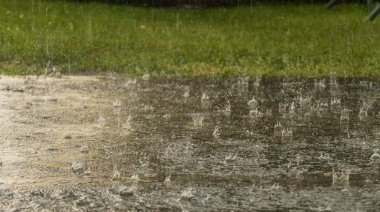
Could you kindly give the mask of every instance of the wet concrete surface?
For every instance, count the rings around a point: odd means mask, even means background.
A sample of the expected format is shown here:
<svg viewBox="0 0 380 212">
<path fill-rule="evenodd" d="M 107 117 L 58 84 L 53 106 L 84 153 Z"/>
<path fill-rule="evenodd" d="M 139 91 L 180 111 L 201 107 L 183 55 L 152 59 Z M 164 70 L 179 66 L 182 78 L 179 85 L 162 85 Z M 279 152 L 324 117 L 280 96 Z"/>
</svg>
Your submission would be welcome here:
<svg viewBox="0 0 380 212">
<path fill-rule="evenodd" d="M 1 166 L 0 175 L 0 210 L 50 210 L 71 211 L 76 210 L 107 211 L 140 210 L 215 211 L 281 210 L 306 211 L 380 211 L 379 195 L 380 157 L 378 153 L 380 134 L 380 81 L 375 79 L 345 78 L 328 77 L 324 78 L 155 78 L 145 76 L 141 78 L 62 76 L 61 78 L 31 77 L 16 78 L 0 77 Z"/>
</svg>

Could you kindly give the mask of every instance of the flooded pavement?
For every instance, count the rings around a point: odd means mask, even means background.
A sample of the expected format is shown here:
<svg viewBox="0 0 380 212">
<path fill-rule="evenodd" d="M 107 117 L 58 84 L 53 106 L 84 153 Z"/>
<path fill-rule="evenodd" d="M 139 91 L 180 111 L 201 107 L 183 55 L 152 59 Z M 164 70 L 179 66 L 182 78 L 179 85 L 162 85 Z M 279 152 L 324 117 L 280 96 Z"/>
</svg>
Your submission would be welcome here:
<svg viewBox="0 0 380 212">
<path fill-rule="evenodd" d="M 1 77 L 0 82 L 1 164 L 0 177 L 0 210 L 12 211 L 49 210 L 69 211 L 78 210 L 104 211 L 143 210 L 205 211 L 246 211 L 250 210 L 321 211 L 380 211 L 380 153 L 380 80 L 352 78 L 214 78 L 154 78 L 146 76 L 138 78 L 64 76 L 60 78 L 17 78 Z"/>
</svg>

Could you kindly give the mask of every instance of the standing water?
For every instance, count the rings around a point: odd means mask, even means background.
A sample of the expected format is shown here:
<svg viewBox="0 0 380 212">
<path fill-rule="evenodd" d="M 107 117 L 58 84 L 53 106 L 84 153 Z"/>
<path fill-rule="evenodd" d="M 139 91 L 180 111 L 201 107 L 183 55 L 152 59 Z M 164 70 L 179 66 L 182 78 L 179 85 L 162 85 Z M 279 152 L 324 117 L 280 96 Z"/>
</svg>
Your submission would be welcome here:
<svg viewBox="0 0 380 212">
<path fill-rule="evenodd" d="M 127 79 L 80 77 L 64 77 L 60 78 L 0 78 L 1 163 L 0 210 L 88 210 L 95 211 L 118 210 L 175 210 L 198 211 L 240 210 L 375 211 L 380 209 L 378 198 L 380 190 L 379 140 L 380 130 L 380 81 L 361 79 L 339 78 L 317 79 L 283 78 L 156 78 L 145 76 L 141 78 Z"/>
</svg>

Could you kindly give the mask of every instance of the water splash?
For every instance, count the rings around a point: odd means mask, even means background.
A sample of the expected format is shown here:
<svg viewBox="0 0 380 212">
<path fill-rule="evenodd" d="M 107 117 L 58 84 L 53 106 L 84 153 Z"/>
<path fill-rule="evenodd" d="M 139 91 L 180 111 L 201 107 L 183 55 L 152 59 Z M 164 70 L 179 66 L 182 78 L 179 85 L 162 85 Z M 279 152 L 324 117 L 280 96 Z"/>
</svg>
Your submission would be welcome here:
<svg viewBox="0 0 380 212">
<path fill-rule="evenodd" d="M 279 113 L 283 113 L 282 114 L 286 113 L 287 105 L 287 103 L 281 102 L 279 102 Z"/>
<path fill-rule="evenodd" d="M 106 123 L 106 119 L 102 116 L 100 116 L 98 120 L 98 124 L 100 127 L 104 127 Z"/>
<path fill-rule="evenodd" d="M 377 148 L 373 150 L 374 152 L 370 157 L 371 163 L 375 164 L 379 164 L 380 162 L 380 154 L 378 153 L 379 151 L 379 149 Z"/>
<path fill-rule="evenodd" d="M 183 201 L 189 201 L 194 197 L 193 193 L 192 188 L 188 188 L 182 192 L 180 196 L 180 200 Z"/>
<path fill-rule="evenodd" d="M 330 77 L 329 85 L 331 89 L 332 87 L 333 89 L 338 88 L 338 85 L 336 77 Z"/>
<path fill-rule="evenodd" d="M 190 94 L 190 90 L 186 90 L 184 94 L 183 93 L 183 97 L 186 99 L 189 98 Z"/>
<path fill-rule="evenodd" d="M 203 125 L 203 121 L 205 117 L 205 115 L 201 113 L 195 113 L 191 114 L 191 116 L 193 121 L 193 125 L 196 126 L 198 126 L 199 127 Z"/>
<path fill-rule="evenodd" d="M 228 100 L 225 106 L 223 111 L 222 111 L 224 115 L 225 115 L 229 116 L 231 113 L 231 105 L 229 100 Z"/>
<path fill-rule="evenodd" d="M 120 179 L 121 176 L 119 171 L 117 169 L 115 165 L 114 168 L 112 175 L 110 179 L 111 181 Z"/>
<path fill-rule="evenodd" d="M 332 185 L 334 186 L 338 185 L 342 185 L 346 186 L 349 185 L 350 174 L 350 170 L 345 168 L 341 168 L 341 169 L 337 171 L 334 169 L 333 168 L 332 174 L 333 178 L 332 181 Z"/>
<path fill-rule="evenodd" d="M 137 191 L 137 185 L 134 184 L 130 186 L 120 185 L 116 186 L 113 188 L 114 192 L 120 195 L 121 196 L 127 197 L 134 196 L 136 191 Z"/>
<path fill-rule="evenodd" d="M 132 123 L 131 125 L 132 120 L 132 116 L 133 115 L 129 114 L 128 118 L 125 123 L 122 124 L 121 127 L 126 130 L 131 130 L 132 128 Z"/>
<path fill-rule="evenodd" d="M 310 108 L 310 105 L 311 97 L 304 97 L 300 96 L 298 101 L 300 106 L 302 110 L 306 110 Z"/>
<path fill-rule="evenodd" d="M 88 153 L 89 151 L 89 147 L 86 145 L 82 145 L 80 148 L 80 152 L 83 153 Z"/>
<path fill-rule="evenodd" d="M 280 122 L 277 122 L 274 127 L 274 137 L 282 137 L 282 134 L 283 128 Z"/>
<path fill-rule="evenodd" d="M 171 179 L 171 175 L 170 175 L 166 177 L 164 181 L 164 184 L 168 186 L 169 184 L 170 186 L 172 182 Z"/>
<path fill-rule="evenodd" d="M 320 153 L 320 157 L 319 155 L 318 160 L 324 161 L 328 161 L 332 160 L 332 158 L 326 154 L 325 154 L 321 152 Z"/>
<path fill-rule="evenodd" d="M 347 125 L 348 127 L 349 123 L 349 110 L 345 108 L 345 110 L 344 108 L 341 112 L 340 123 L 340 125 Z"/>
<path fill-rule="evenodd" d="M 322 90 L 326 87 L 325 80 L 326 79 L 322 79 L 318 81 L 316 80 L 315 79 L 314 88 L 317 90 Z"/>
<path fill-rule="evenodd" d="M 250 110 L 249 115 L 249 116 L 253 118 L 256 117 L 260 117 L 261 115 L 258 109 L 257 108 L 255 109 Z"/>
<path fill-rule="evenodd" d="M 231 165 L 235 164 L 236 160 L 237 162 L 237 157 L 238 153 L 234 154 L 233 156 L 233 154 L 229 154 L 229 155 L 225 157 L 224 162 L 225 165 Z"/>
<path fill-rule="evenodd" d="M 282 131 L 282 141 L 284 142 L 288 142 L 293 140 L 293 130 L 290 128 L 284 128 Z"/>
<path fill-rule="evenodd" d="M 359 120 L 363 121 L 364 120 L 368 117 L 368 112 L 367 114 L 368 109 L 369 108 L 365 106 L 361 106 L 358 116 L 359 116 Z"/>
<path fill-rule="evenodd" d="M 248 91 L 249 83 L 249 79 L 251 78 L 247 77 L 242 77 L 238 78 L 238 80 L 237 87 L 239 88 L 238 95 L 243 94 L 241 93 L 246 93 Z"/>
<path fill-rule="evenodd" d="M 84 173 L 86 167 L 84 162 L 80 161 L 76 162 L 78 161 L 74 161 L 72 164 L 71 169 L 74 172 L 72 173 L 80 174 Z"/>
<path fill-rule="evenodd" d="M 211 105 L 209 104 L 211 103 L 209 95 L 208 96 L 207 92 L 205 92 L 203 93 L 202 94 L 201 100 L 202 106 L 206 107 Z"/>
<path fill-rule="evenodd" d="M 254 82 L 254 85 L 253 85 L 256 91 L 260 86 L 261 82 L 261 77 L 257 77 Z"/>
<path fill-rule="evenodd" d="M 331 100 L 331 106 L 333 110 L 337 110 L 341 108 L 341 100 L 337 97 L 333 97 Z"/>
<path fill-rule="evenodd" d="M 132 174 L 132 176 L 130 178 L 130 180 L 137 181 L 139 180 L 139 177 L 137 173 L 136 173 Z"/>
<path fill-rule="evenodd" d="M 113 107 L 116 108 L 120 108 L 121 106 L 121 102 L 118 98 L 117 100 L 113 102 Z"/>
<path fill-rule="evenodd" d="M 142 76 L 142 80 L 147 81 L 150 79 L 150 75 L 149 74 L 145 74 Z"/>
<path fill-rule="evenodd" d="M 255 96 L 253 96 L 251 100 L 247 103 L 250 109 L 255 110 L 253 109 L 257 109 L 258 105 L 258 103 L 256 99 L 255 100 Z"/>
<path fill-rule="evenodd" d="M 123 87 L 126 89 L 134 89 L 136 87 L 137 81 L 136 79 L 132 80 L 129 80 L 125 83 Z"/>
<path fill-rule="evenodd" d="M 220 137 L 221 133 L 218 126 L 215 126 L 215 128 L 212 135 L 213 135 L 214 138 L 218 139 Z"/>
<path fill-rule="evenodd" d="M 380 139 L 380 126 L 378 125 L 374 125 L 372 126 L 373 128 L 373 135 L 376 137 L 374 138 Z"/>
</svg>

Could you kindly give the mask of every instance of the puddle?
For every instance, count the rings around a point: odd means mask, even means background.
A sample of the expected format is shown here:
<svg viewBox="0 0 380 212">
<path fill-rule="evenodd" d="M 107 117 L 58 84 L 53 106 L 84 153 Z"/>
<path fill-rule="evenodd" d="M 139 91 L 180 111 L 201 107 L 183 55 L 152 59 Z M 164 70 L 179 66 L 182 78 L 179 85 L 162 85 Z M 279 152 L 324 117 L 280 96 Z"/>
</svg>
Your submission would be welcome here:
<svg viewBox="0 0 380 212">
<path fill-rule="evenodd" d="M 281 78 L 147 78 L 130 79 L 65 76 L 61 78 L 14 78 L 4 77 L 0 79 L 1 166 L 0 175 L 0 210 L 39 210 L 43 209 L 66 210 L 146 210 L 159 209 L 196 211 L 203 210 L 284 210 L 337 211 L 342 210 L 375 211 L 380 209 L 378 198 L 380 189 L 380 141 L 380 81 L 369 79 L 328 77 L 323 79 Z"/>
</svg>

